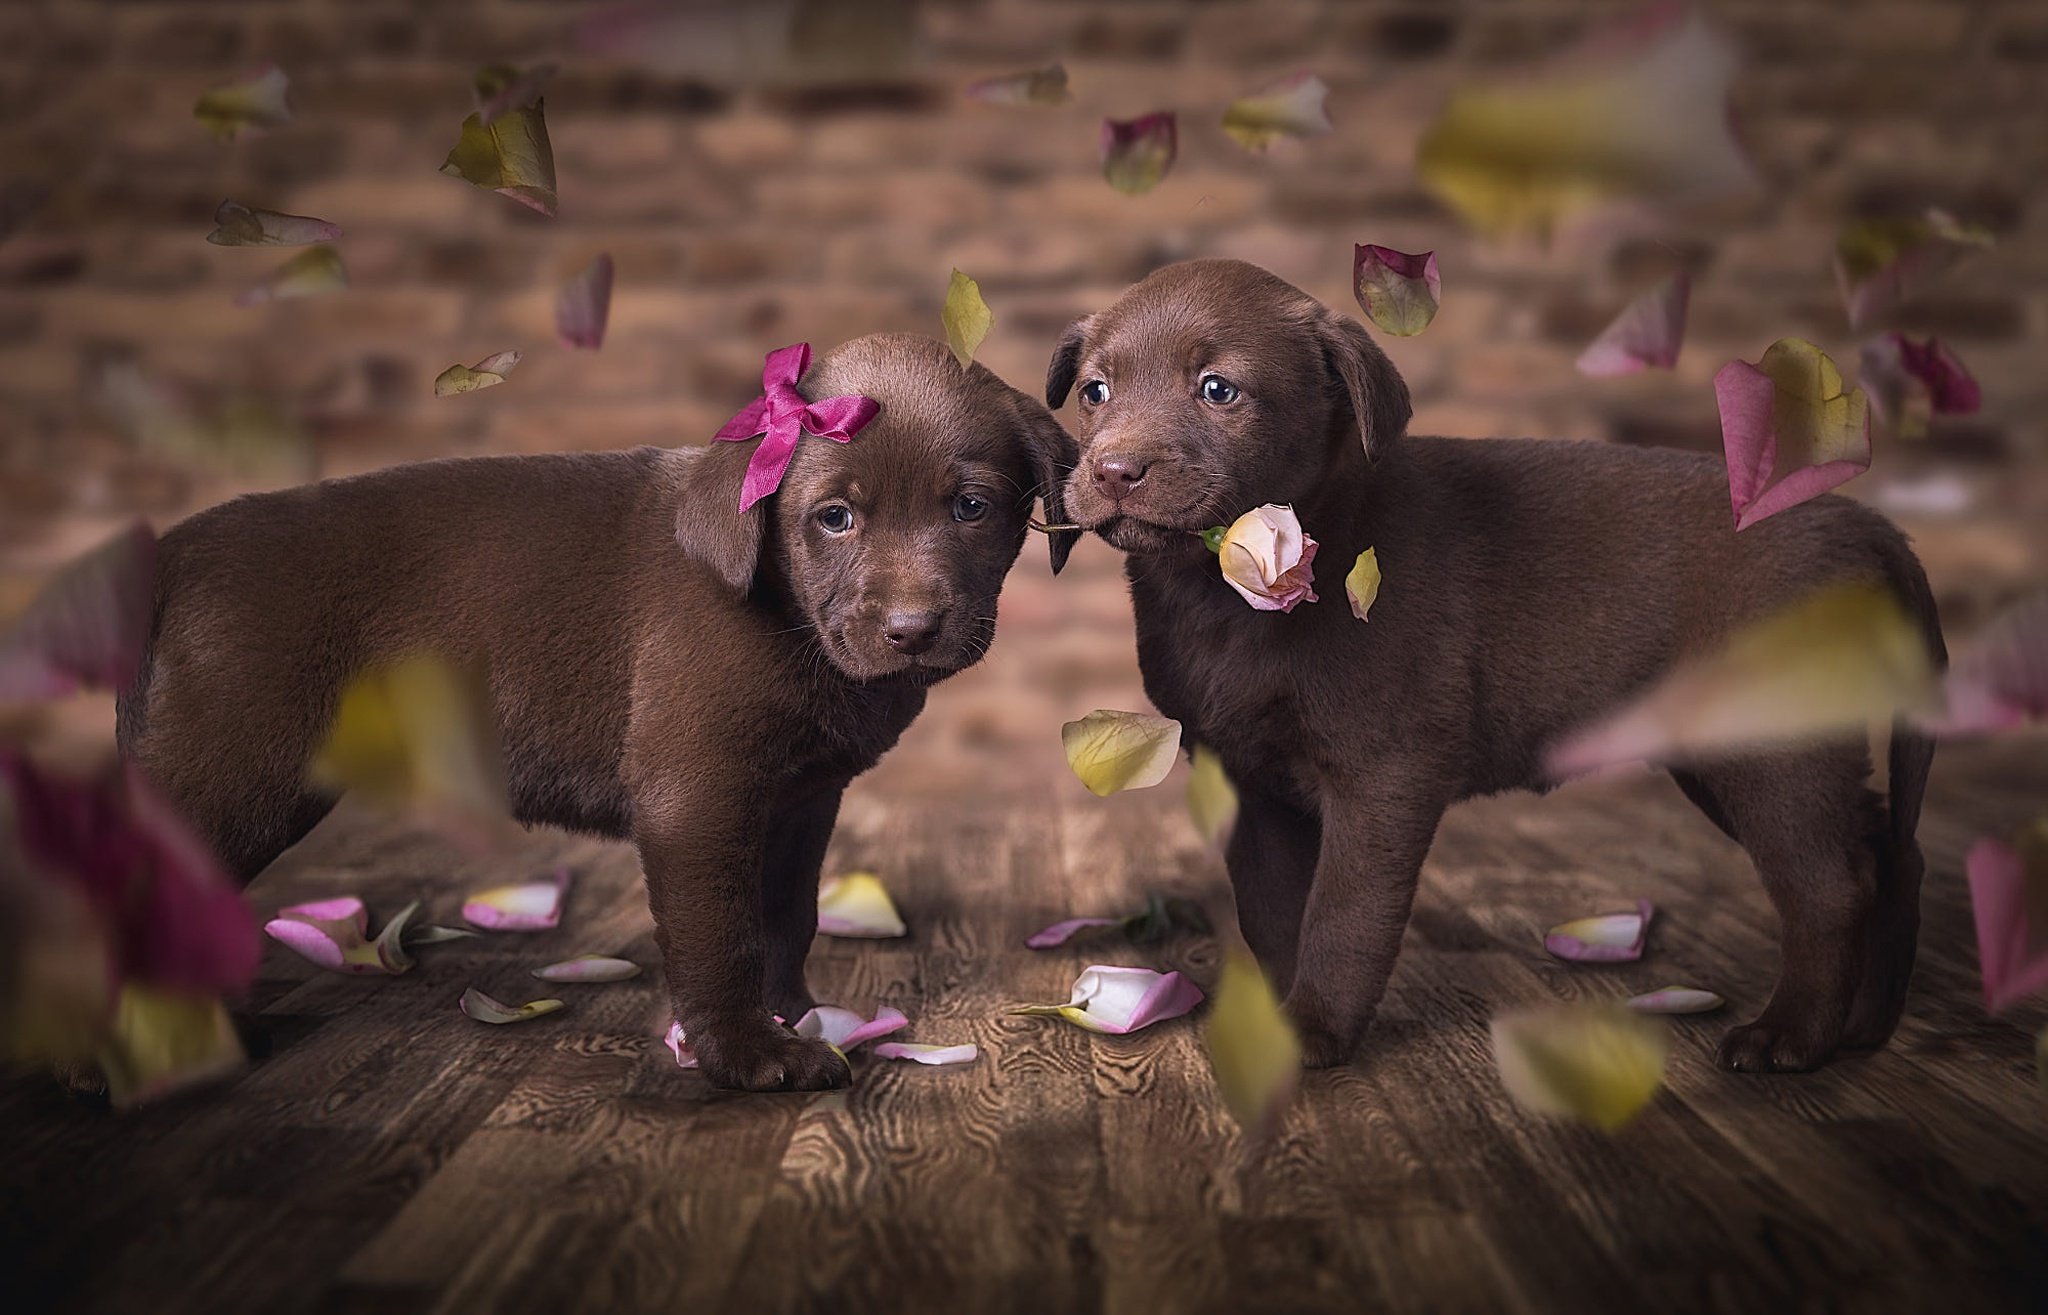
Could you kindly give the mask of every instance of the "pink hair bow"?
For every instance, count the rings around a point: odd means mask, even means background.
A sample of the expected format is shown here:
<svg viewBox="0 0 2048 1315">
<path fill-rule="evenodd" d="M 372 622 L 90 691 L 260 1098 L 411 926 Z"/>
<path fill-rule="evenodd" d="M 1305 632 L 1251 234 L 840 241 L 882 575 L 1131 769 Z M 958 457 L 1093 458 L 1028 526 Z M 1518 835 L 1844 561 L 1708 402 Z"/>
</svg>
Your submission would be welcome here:
<svg viewBox="0 0 2048 1315">
<path fill-rule="evenodd" d="M 849 395 L 825 398 L 809 404 L 796 388 L 812 357 L 809 343 L 799 343 L 773 351 L 766 357 L 762 376 L 764 396 L 747 405 L 718 431 L 713 441 L 744 441 L 764 435 L 748 464 L 738 508 L 743 512 L 778 488 L 804 431 L 839 442 L 846 442 L 876 417 L 881 405 L 867 396 Z"/>
</svg>

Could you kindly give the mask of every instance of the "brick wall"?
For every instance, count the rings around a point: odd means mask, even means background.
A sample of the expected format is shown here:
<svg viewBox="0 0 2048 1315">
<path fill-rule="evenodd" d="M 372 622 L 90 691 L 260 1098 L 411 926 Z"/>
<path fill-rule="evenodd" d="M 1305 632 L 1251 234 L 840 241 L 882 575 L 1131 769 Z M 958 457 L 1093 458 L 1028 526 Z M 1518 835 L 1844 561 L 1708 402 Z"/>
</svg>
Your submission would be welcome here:
<svg viewBox="0 0 2048 1315">
<path fill-rule="evenodd" d="M 1769 188 L 1753 206 L 1652 240 L 1558 248 L 1475 242 L 1416 186 L 1411 163 L 1418 134 L 1457 80 L 1509 70 L 1623 6 L 1601 0 L 1330 0 L 881 2 L 916 38 L 906 66 L 850 85 L 717 86 L 577 55 L 569 35 L 588 5 L 537 0 L 68 0 L 0 3 L 0 181 L 43 184 L 49 199 L 0 250 L 0 614 L 14 609 L 47 567 L 139 511 L 162 524 L 232 489 L 132 448 L 88 402 L 99 363 L 125 355 L 160 375 L 275 392 L 304 417 L 328 474 L 439 454 L 699 442 L 753 390 L 762 351 L 798 337 L 825 344 L 879 328 L 933 331 L 949 267 L 975 274 L 997 314 L 982 360 L 1029 391 L 1057 329 L 1163 261 L 1203 254 L 1241 255 L 1345 307 L 1353 241 L 1440 252 L 1447 300 L 1428 333 L 1387 347 L 1414 387 L 1419 432 L 1578 436 L 1717 447 L 1711 373 L 1789 333 L 1812 337 L 1847 365 L 1856 355 L 1828 270 L 1831 240 L 1844 217 L 1947 206 L 1996 230 L 2000 243 L 1909 313 L 1905 328 L 1942 334 L 1983 380 L 1987 405 L 1912 451 L 1883 450 L 1862 488 L 1939 468 L 1958 472 L 1979 494 L 1969 516 L 1912 521 L 1939 584 L 1966 617 L 2042 576 L 2048 446 L 2048 9 L 2034 0 L 1708 0 L 1745 52 L 1736 110 Z M 561 215 L 551 222 L 436 172 L 466 111 L 477 64 L 560 59 L 546 105 L 560 173 Z M 1052 706 L 1130 687 L 1127 626 L 1108 550 L 1089 544 L 1055 595 L 1031 553 L 1005 615 L 1088 620 L 1083 632 L 1034 640 L 1028 659 Z M 202 240 L 223 197 L 338 221 L 354 286 L 341 295 L 242 310 L 232 294 L 289 252 L 211 247 Z M 1676 372 L 1597 382 L 1573 373 L 1572 358 L 1629 294 L 1678 261 L 1697 272 L 1690 337 Z M 1233 96 L 1303 66 L 1329 82 L 1336 135 L 1255 158 L 1227 141 L 1215 120 Z M 1181 163 L 1146 197 L 1115 194 L 1096 172 L 1096 122 L 1169 106 L 1182 111 Z M 190 118 L 194 97 L 268 59 L 290 72 L 296 123 L 234 144 L 211 141 Z M 552 342 L 554 290 L 600 249 L 618 261 L 611 335 L 602 353 L 568 353 Z M 1061 109 L 998 109 L 962 100 L 964 82 L 1058 57 L 1070 68 L 1077 100 Z M 433 398 L 436 372 L 510 346 L 529 354 L 509 385 L 465 398 Z"/>
</svg>

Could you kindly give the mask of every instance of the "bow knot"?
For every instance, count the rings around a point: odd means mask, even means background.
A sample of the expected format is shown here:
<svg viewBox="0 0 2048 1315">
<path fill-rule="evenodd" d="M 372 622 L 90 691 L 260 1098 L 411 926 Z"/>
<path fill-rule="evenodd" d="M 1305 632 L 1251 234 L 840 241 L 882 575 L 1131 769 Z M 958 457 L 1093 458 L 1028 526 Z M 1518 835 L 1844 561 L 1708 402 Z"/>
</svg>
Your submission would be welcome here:
<svg viewBox="0 0 2048 1315">
<path fill-rule="evenodd" d="M 759 436 L 762 440 L 749 461 L 738 506 L 743 513 L 765 496 L 776 491 L 794 455 L 801 434 L 806 431 L 838 442 L 847 442 L 880 412 L 880 403 L 863 395 L 844 395 L 807 402 L 796 387 L 812 359 L 809 343 L 799 343 L 773 351 L 766 357 L 762 377 L 764 395 L 747 405 L 714 435 L 714 441 L 745 441 Z"/>
</svg>

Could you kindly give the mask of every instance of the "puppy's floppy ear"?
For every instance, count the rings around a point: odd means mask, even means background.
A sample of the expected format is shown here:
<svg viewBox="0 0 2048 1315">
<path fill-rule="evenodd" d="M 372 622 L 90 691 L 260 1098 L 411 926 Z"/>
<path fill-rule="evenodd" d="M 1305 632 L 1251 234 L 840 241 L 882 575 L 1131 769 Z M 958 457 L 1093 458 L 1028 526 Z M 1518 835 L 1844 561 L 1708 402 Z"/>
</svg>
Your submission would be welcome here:
<svg viewBox="0 0 2048 1315">
<path fill-rule="evenodd" d="M 1346 393 L 1369 462 L 1377 460 L 1385 448 L 1404 433 L 1412 412 L 1409 389 L 1393 365 L 1359 322 L 1339 314 L 1325 313 L 1317 329 L 1326 363 L 1335 383 Z"/>
<path fill-rule="evenodd" d="M 1063 406 L 1071 390 L 1077 374 L 1079 358 L 1092 317 L 1085 316 L 1072 321 L 1063 332 L 1054 349 L 1049 362 L 1045 391 L 1045 403 L 1055 411 Z"/>
<path fill-rule="evenodd" d="M 1030 461 L 1035 494 L 1043 501 L 1045 522 L 1054 525 L 1068 522 L 1063 496 L 1066 481 L 1078 462 L 1078 446 L 1054 415 L 1035 400 L 1012 389 L 1022 441 Z M 1062 570 L 1080 536 L 1078 531 L 1054 531 L 1047 534 L 1052 571 L 1056 576 Z"/>
<path fill-rule="evenodd" d="M 759 561 L 771 495 L 742 514 L 739 503 L 747 466 L 757 444 L 753 442 L 715 442 L 682 453 L 684 465 L 676 522 L 676 540 L 687 554 L 711 567 L 719 578 L 742 597 L 749 593 Z"/>
</svg>

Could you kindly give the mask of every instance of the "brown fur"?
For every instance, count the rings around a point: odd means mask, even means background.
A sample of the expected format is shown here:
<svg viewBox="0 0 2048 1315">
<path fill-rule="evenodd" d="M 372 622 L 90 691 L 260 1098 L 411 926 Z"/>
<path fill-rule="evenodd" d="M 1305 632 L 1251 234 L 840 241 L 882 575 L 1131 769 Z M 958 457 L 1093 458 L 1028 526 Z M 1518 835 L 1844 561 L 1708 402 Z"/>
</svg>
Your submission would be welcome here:
<svg viewBox="0 0 2048 1315">
<path fill-rule="evenodd" d="M 246 881 L 304 835 L 334 802 L 306 786 L 306 761 L 333 715 L 342 685 L 361 670 L 423 649 L 486 670 L 517 818 L 635 840 L 642 858 L 671 1002 L 712 1082 L 750 1089 L 843 1085 L 848 1073 L 831 1048 L 775 1025 L 811 1006 L 802 968 L 815 929 L 818 874 L 844 787 L 891 746 L 923 706 L 928 685 L 978 660 L 992 640 L 999 586 L 1022 545 L 1034 495 L 1044 493 L 1053 521 L 1073 445 L 1048 411 L 977 365 L 964 373 L 940 343 L 908 335 L 860 338 L 819 360 L 802 383 L 807 396 L 862 392 L 882 403 L 880 416 L 845 445 L 806 435 L 778 493 L 741 516 L 739 482 L 755 445 L 429 462 L 228 503 L 181 523 L 162 540 L 151 654 L 137 688 L 121 700 L 121 742 Z M 843 501 L 858 516 L 850 534 L 825 534 L 819 509 Z M 981 520 L 955 518 L 963 489 L 988 504 Z M 1071 539 L 1053 546 L 1056 571 Z"/>
<path fill-rule="evenodd" d="M 1255 266 L 1207 259 L 1163 268 L 1067 331 L 1051 359 L 1046 400 L 1057 409 L 1079 382 L 1081 459 L 1066 498 L 1075 519 L 1126 551 L 1146 690 L 1159 709 L 1184 723 L 1186 741 L 1214 747 L 1242 797 L 1227 857 L 1244 935 L 1284 995 L 1312 1065 L 1342 1063 L 1361 1042 L 1395 962 L 1422 863 L 1445 807 L 1461 798 L 1513 788 L 1548 788 L 1538 762 L 1547 745 L 1640 692 L 1682 657 L 1711 646 L 1734 628 L 1834 581 L 1879 580 L 1906 601 L 1937 661 L 1945 656 L 1929 590 L 1901 534 L 1879 515 L 1840 497 L 1822 497 L 1734 533 L 1724 472 L 1711 458 L 1594 444 L 1403 437 L 1410 410 L 1405 384 L 1361 327 Z M 1881 1045 L 1899 1016 L 1913 959 L 1921 860 L 1913 835 L 1933 745 L 1901 727 L 1892 736 L 1890 808 L 1867 788 L 1869 747 L 1859 738 L 1684 764 L 1673 772 L 1686 794 L 1749 852 L 1783 921 L 1779 985 L 1760 1017 L 1725 1038 L 1722 1063 L 1741 1070 L 1800 1070 L 1824 1063 L 1839 1047 Z M 1321 548 L 1314 567 L 1320 601 L 1286 614 L 1253 611 L 1221 580 L 1217 561 L 1191 533 L 1265 503 L 1291 503 Z M 1342 584 L 1357 554 L 1374 546 L 1385 578 L 1368 623 L 1351 616 Z M 1200 396 L 1210 372 L 1242 391 L 1224 404 Z"/>
</svg>

